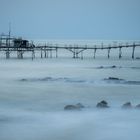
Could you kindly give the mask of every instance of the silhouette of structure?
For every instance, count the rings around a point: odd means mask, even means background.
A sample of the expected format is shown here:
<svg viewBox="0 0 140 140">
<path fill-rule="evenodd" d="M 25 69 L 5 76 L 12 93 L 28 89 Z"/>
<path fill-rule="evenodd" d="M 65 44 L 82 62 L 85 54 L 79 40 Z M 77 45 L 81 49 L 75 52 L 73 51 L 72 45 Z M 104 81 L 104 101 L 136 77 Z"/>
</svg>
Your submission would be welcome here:
<svg viewBox="0 0 140 140">
<path fill-rule="evenodd" d="M 75 58 L 79 58 L 83 59 L 83 55 L 84 51 L 89 50 L 93 50 L 93 57 L 95 60 L 96 56 L 96 52 L 99 50 L 107 50 L 107 55 L 108 59 L 110 58 L 110 54 L 111 50 L 116 49 L 120 50 L 119 51 L 119 59 L 123 58 L 122 57 L 122 49 L 125 48 L 132 48 L 132 53 L 131 58 L 134 59 L 135 57 L 135 51 L 136 47 L 140 47 L 140 43 L 135 43 L 135 42 L 131 44 L 126 43 L 125 45 L 117 44 L 119 45 L 103 45 L 103 43 L 100 44 L 102 45 L 92 45 L 94 46 L 82 45 L 50 45 L 35 45 L 27 40 L 25 40 L 21 38 L 17 38 L 11 37 L 10 32 L 10 30 L 8 35 L 2 34 L 1 33 L 0 40 L 0 52 L 5 52 L 5 55 L 7 59 L 9 59 L 12 52 L 16 52 L 17 54 L 17 58 L 21 59 L 23 58 L 23 54 L 27 52 L 31 52 L 31 58 L 34 59 L 35 57 L 35 52 L 40 51 L 40 57 L 43 58 L 51 58 L 55 55 L 56 59 L 58 56 L 58 50 L 67 50 L 72 53 L 72 57 Z"/>
</svg>

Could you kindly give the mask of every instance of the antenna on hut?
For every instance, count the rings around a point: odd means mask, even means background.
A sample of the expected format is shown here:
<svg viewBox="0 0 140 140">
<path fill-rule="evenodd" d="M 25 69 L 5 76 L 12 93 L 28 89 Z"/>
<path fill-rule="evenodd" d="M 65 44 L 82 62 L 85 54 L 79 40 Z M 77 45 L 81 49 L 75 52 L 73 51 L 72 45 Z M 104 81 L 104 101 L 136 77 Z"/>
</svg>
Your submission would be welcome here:
<svg viewBox="0 0 140 140">
<path fill-rule="evenodd" d="M 11 34 L 11 22 L 9 22 L 9 27 L 8 40 L 8 45 L 10 48 L 10 44 Z"/>
<path fill-rule="evenodd" d="M 11 22 L 9 22 L 9 39 L 11 35 Z"/>
</svg>

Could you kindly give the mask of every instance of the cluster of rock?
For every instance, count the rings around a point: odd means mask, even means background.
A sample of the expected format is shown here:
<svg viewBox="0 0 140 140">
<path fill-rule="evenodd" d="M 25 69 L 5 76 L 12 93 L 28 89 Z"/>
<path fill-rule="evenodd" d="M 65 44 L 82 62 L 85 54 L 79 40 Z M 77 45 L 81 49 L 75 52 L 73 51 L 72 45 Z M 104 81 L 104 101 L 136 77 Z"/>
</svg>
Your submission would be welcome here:
<svg viewBox="0 0 140 140">
<path fill-rule="evenodd" d="M 132 108 L 132 106 L 131 102 L 127 102 L 123 104 L 122 107 L 124 109 L 128 109 Z"/>
<path fill-rule="evenodd" d="M 101 102 L 97 103 L 96 107 L 99 108 L 109 108 L 107 101 L 102 100 Z"/>
<path fill-rule="evenodd" d="M 114 77 L 107 77 L 109 78 L 104 78 L 104 80 L 116 80 L 114 81 L 118 80 L 117 81 L 125 80 L 123 79 L 122 79 Z"/>
<path fill-rule="evenodd" d="M 80 110 L 86 107 L 80 103 L 78 103 L 74 105 L 66 105 L 64 108 L 64 110 Z M 99 102 L 98 102 L 96 106 L 98 108 L 104 109 L 105 108 L 109 108 L 108 102 L 104 100 L 103 100 Z M 131 102 L 127 102 L 122 105 L 122 109 L 129 109 L 133 108 L 140 109 L 140 104 L 139 104 L 134 107 L 132 106 Z"/>
<path fill-rule="evenodd" d="M 137 108 L 135 109 L 140 109 L 140 104 L 139 104 L 134 107 L 132 106 L 131 102 L 127 102 L 121 106 L 123 107 L 122 108 L 126 109 Z"/>
<path fill-rule="evenodd" d="M 119 66 L 111 65 L 113 66 L 100 66 L 96 68 L 101 69 L 105 69 L 103 68 L 108 69 L 121 68 L 123 67 Z"/>
<path fill-rule="evenodd" d="M 64 108 L 64 110 L 82 110 L 80 109 L 85 108 L 85 106 L 84 106 L 80 103 L 75 104 L 77 105 L 66 105 Z"/>
</svg>

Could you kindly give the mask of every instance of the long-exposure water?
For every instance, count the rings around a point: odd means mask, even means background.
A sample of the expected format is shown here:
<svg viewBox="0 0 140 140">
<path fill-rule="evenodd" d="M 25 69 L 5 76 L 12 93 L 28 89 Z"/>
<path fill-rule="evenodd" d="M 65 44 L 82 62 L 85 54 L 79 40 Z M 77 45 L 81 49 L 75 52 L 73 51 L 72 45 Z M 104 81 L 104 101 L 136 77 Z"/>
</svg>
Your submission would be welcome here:
<svg viewBox="0 0 140 140">
<path fill-rule="evenodd" d="M 94 59 L 92 58 L 82 59 L 84 60 L 68 58 L 36 59 L 35 60 L 27 59 L 20 60 L 14 59 L 7 60 L 2 58 L 0 61 L 0 140 L 119 140 L 126 140 L 138 139 L 140 136 L 139 129 L 140 131 L 140 110 L 135 109 L 135 106 L 140 103 L 140 61 L 138 60 L 124 59 L 120 60 L 117 58 L 113 59 L 101 58 Z M 76 104 L 81 103 L 86 107 L 79 111 L 64 111 L 64 106 L 71 104 Z M 106 109 L 96 109 L 96 103 L 102 100 L 106 100 L 110 107 Z M 122 104 L 129 101 L 132 103 L 133 107 L 125 110 L 121 108 Z M 115 77 L 123 80 L 104 80 L 109 77 Z"/>
</svg>

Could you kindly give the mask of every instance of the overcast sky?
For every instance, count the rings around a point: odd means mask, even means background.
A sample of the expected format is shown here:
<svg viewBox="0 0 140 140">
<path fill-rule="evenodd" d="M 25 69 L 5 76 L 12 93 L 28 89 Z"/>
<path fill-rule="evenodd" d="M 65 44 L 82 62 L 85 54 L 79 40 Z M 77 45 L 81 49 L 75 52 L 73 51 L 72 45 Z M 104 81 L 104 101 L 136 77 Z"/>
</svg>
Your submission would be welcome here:
<svg viewBox="0 0 140 140">
<path fill-rule="evenodd" d="M 0 32 L 8 32 L 8 23 L 11 22 L 12 28 L 12 33 L 16 36 L 21 36 L 36 39 L 117 39 L 126 40 L 131 39 L 133 40 L 140 39 L 140 0 L 0 0 Z"/>
</svg>

